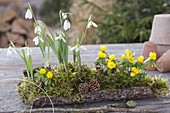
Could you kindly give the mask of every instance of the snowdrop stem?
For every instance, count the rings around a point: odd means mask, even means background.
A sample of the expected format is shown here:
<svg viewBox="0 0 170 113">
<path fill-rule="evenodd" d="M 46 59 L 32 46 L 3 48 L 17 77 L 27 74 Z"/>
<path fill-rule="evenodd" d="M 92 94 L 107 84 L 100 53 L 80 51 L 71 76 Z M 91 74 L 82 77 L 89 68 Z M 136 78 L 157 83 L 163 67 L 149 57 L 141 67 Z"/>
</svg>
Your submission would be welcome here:
<svg viewBox="0 0 170 113">
<path fill-rule="evenodd" d="M 87 29 L 88 30 L 86 27 L 85 31 L 82 36 L 80 43 L 81 46 L 82 42 L 84 39 L 87 33 Z"/>
<path fill-rule="evenodd" d="M 16 48 L 12 41 L 10 41 L 10 44 L 15 50 L 20 57 L 23 58 L 23 57 L 20 53 Z"/>
<path fill-rule="evenodd" d="M 80 50 L 77 55 L 79 56 L 77 58 L 79 66 L 81 67 L 81 61 Z"/>
<path fill-rule="evenodd" d="M 48 62 L 50 66 L 50 45 L 48 43 Z"/>
<path fill-rule="evenodd" d="M 28 1 L 28 5 L 30 9 L 33 16 L 33 18 L 35 22 L 36 26 L 38 26 L 38 23 L 36 19 L 31 6 L 29 2 Z"/>
<path fill-rule="evenodd" d="M 62 11 L 60 9 L 59 14 L 61 27 L 62 29 Z"/>
</svg>

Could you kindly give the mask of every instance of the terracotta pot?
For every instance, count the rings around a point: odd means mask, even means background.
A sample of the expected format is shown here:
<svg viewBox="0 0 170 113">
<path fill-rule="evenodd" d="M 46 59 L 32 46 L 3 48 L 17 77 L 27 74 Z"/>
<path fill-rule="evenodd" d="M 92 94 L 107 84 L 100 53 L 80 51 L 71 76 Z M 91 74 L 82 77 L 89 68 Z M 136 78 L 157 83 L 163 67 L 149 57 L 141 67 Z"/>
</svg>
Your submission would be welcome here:
<svg viewBox="0 0 170 113">
<path fill-rule="evenodd" d="M 158 45 L 158 51 L 161 56 L 165 51 L 168 51 L 166 50 L 170 49 L 170 14 L 157 14 L 159 15 L 155 15 L 154 18 L 152 26 L 151 35 L 149 41 L 153 42 Z"/>
<path fill-rule="evenodd" d="M 157 48 L 159 52 L 160 55 L 163 55 L 166 51 L 170 49 L 170 45 L 161 44 L 157 44 Z"/>
<path fill-rule="evenodd" d="M 157 70 L 161 72 L 166 72 L 170 71 L 170 57 L 169 59 L 170 54 L 170 50 L 166 51 L 157 61 Z"/>
</svg>

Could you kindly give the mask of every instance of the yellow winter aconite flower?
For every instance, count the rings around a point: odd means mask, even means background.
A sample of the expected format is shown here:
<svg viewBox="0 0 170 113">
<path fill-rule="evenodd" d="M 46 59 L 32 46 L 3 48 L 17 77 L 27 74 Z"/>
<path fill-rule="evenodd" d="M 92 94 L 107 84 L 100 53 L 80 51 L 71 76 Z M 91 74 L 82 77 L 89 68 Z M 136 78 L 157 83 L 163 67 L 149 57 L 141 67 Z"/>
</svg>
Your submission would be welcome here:
<svg viewBox="0 0 170 113">
<path fill-rule="evenodd" d="M 130 63 L 134 64 L 135 60 L 133 57 L 129 57 L 128 59 Z"/>
<path fill-rule="evenodd" d="M 128 57 L 132 57 L 132 53 L 131 50 L 127 49 L 125 52 Z"/>
<path fill-rule="evenodd" d="M 46 76 L 47 76 L 47 78 L 51 79 L 53 77 L 53 73 L 50 71 L 49 71 Z"/>
<path fill-rule="evenodd" d="M 106 54 L 102 52 L 98 52 L 98 57 L 101 58 L 105 58 L 106 56 Z"/>
<path fill-rule="evenodd" d="M 115 68 L 116 66 L 116 64 L 115 63 L 110 61 L 110 62 L 107 63 L 108 68 L 111 69 Z"/>
<path fill-rule="evenodd" d="M 154 52 L 150 52 L 149 57 L 150 59 L 155 60 L 156 60 L 156 53 Z"/>
<path fill-rule="evenodd" d="M 126 59 L 126 56 L 125 55 L 121 55 L 121 59 L 124 60 Z"/>
<path fill-rule="evenodd" d="M 136 74 L 132 72 L 131 71 L 130 76 L 134 77 Z"/>
<path fill-rule="evenodd" d="M 46 69 L 45 68 L 41 68 L 40 70 L 40 74 L 46 74 Z"/>
<path fill-rule="evenodd" d="M 114 54 L 113 54 L 109 56 L 110 61 L 111 60 L 115 60 L 115 58 L 116 58 Z"/>
<path fill-rule="evenodd" d="M 141 70 L 137 69 L 136 67 L 132 67 L 132 71 L 131 74 L 132 74 L 131 76 L 134 74 L 135 74 L 134 76 L 141 73 Z M 132 73 L 134 73 L 132 74 Z"/>
<path fill-rule="evenodd" d="M 100 50 L 102 51 L 106 51 L 107 47 L 105 46 L 100 46 Z"/>
<path fill-rule="evenodd" d="M 144 61 L 144 57 L 143 56 L 139 56 L 138 58 L 138 62 L 143 63 Z"/>
</svg>

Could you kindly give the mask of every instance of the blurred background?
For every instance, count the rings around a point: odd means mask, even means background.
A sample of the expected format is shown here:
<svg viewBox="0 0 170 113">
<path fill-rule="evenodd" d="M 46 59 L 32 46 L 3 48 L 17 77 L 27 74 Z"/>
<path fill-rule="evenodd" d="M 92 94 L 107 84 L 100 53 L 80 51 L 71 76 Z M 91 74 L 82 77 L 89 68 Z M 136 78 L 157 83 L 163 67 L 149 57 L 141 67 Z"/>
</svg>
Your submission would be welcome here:
<svg viewBox="0 0 170 113">
<path fill-rule="evenodd" d="M 84 40 L 84 44 L 122 43 L 141 43 L 149 39 L 150 34 L 152 25 L 152 21 L 155 14 L 164 14 L 170 12 L 170 0 L 0 0 L 0 47 L 7 47 L 9 40 L 13 41 L 17 47 L 21 47 L 25 46 L 25 40 L 29 46 L 35 46 L 32 40 L 34 37 L 34 31 L 33 24 L 32 20 L 25 20 L 24 15 L 26 11 L 28 6 L 28 2 L 30 3 L 33 9 L 37 19 L 41 19 L 55 31 L 60 29 L 59 17 L 58 13 L 60 9 L 65 12 L 69 12 L 73 15 L 70 16 L 71 25 L 71 30 L 69 30 L 68 35 L 69 40 L 75 40 L 75 33 L 77 32 L 81 35 L 85 28 L 89 15 L 93 14 L 92 19 L 97 23 L 98 27 L 97 29 L 91 28 L 88 30 L 88 34 Z"/>
</svg>

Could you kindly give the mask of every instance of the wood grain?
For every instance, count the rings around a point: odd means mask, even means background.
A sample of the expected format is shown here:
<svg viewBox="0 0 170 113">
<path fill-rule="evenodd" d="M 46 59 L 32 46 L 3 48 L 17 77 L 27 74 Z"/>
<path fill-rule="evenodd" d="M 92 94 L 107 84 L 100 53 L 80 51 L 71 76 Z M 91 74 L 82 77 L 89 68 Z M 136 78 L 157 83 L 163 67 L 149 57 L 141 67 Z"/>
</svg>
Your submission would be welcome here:
<svg viewBox="0 0 170 113">
<path fill-rule="evenodd" d="M 7 57 L 6 53 L 8 49 L 2 49 L 2 51 L 0 54 L 0 112 L 21 111 L 28 107 L 24 105 L 18 95 L 17 90 L 17 85 L 20 81 L 19 82 L 18 78 L 22 79 L 23 75 L 22 76 L 22 72 L 25 68 L 24 64 L 16 54 L 15 54 L 11 57 Z M 153 98 L 138 100 L 134 100 L 138 103 L 136 109 L 142 110 L 145 109 L 150 109 L 161 110 L 161 113 L 169 113 L 170 109 L 170 98 L 166 97 L 167 98 Z M 131 49 L 132 51 L 136 53 L 136 58 L 140 55 L 142 50 L 143 44 L 107 44 L 107 51 L 109 54 L 114 53 L 118 59 L 123 52 L 127 49 Z M 84 45 L 87 49 L 87 51 L 83 50 L 81 50 L 81 55 L 83 63 L 87 63 L 90 66 L 94 66 L 93 61 L 97 58 L 97 54 L 99 50 L 100 45 Z M 34 67 L 41 66 L 43 66 L 43 61 L 42 56 L 40 52 L 40 48 L 35 47 L 30 48 L 32 49 L 33 63 Z M 89 104 L 83 107 L 90 108 L 95 106 L 98 107 L 103 105 L 113 104 L 122 101 L 106 101 L 108 102 L 93 103 Z M 162 76 L 164 77 L 168 77 L 169 81 L 170 79 L 170 73 L 160 73 L 157 71 L 149 71 L 149 74 L 152 76 L 163 74 Z M 52 65 L 56 65 L 58 64 L 56 59 L 53 53 L 51 51 L 51 63 Z M 69 51 L 69 60 L 72 61 L 71 51 Z M 18 50 L 21 51 L 20 47 Z"/>
</svg>

